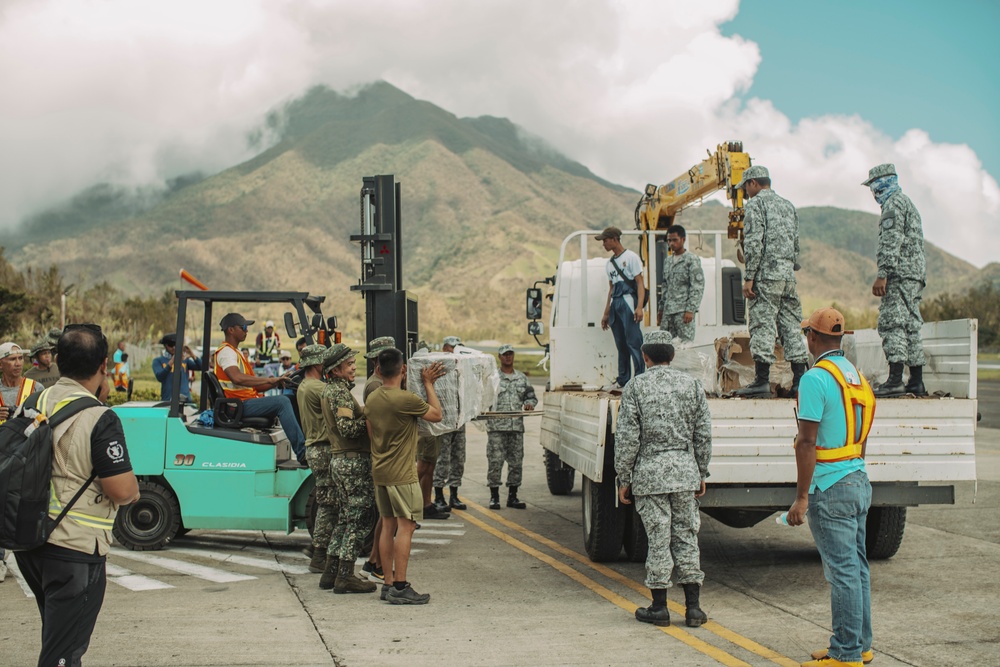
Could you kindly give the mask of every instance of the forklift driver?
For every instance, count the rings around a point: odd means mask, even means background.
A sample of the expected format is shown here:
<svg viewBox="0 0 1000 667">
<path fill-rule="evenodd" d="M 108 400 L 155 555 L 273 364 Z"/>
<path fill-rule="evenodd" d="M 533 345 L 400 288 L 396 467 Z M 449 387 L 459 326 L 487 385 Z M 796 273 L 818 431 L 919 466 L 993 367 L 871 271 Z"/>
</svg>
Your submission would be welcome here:
<svg viewBox="0 0 1000 667">
<path fill-rule="evenodd" d="M 299 462 L 306 465 L 304 435 L 295 416 L 291 401 L 288 396 L 260 396 L 260 392 L 282 386 L 288 381 L 288 376 L 272 377 L 259 377 L 254 374 L 251 366 L 239 351 L 239 345 L 246 339 L 248 327 L 253 324 L 253 320 L 246 320 L 240 313 L 228 313 L 221 321 L 220 326 L 225 336 L 225 342 L 216 350 L 214 370 L 227 398 L 235 398 L 243 401 L 244 417 L 277 417 Z"/>
</svg>

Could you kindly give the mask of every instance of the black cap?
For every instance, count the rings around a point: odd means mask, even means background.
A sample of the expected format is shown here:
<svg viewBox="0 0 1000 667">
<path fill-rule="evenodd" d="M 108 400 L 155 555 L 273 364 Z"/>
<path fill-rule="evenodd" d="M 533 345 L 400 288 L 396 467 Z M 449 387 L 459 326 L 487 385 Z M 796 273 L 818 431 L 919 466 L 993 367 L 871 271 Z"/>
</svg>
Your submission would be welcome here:
<svg viewBox="0 0 1000 667">
<path fill-rule="evenodd" d="M 223 317 L 220 323 L 220 327 L 222 331 L 226 331 L 229 327 L 238 326 L 240 327 L 252 325 L 255 321 L 251 320 L 246 320 L 240 313 L 229 313 Z"/>
<path fill-rule="evenodd" d="M 176 346 L 176 333 L 167 333 L 159 340 L 159 344 L 164 345 Z"/>
</svg>

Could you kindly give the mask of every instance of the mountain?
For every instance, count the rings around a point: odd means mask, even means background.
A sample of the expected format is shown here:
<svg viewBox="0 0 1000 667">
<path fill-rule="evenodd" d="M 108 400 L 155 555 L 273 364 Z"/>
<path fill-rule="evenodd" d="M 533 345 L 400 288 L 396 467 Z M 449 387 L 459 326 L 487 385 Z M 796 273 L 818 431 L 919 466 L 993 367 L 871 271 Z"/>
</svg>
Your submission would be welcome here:
<svg viewBox="0 0 1000 667">
<path fill-rule="evenodd" d="M 364 338 L 361 296 L 348 290 L 360 274 L 360 248 L 347 239 L 359 230 L 359 192 L 363 175 L 394 174 L 402 186 L 404 287 L 419 299 L 421 331 L 432 339 L 455 333 L 471 339 L 526 340 L 522 292 L 535 280 L 554 273 L 562 240 L 572 230 L 616 225 L 630 229 L 638 192 L 603 180 L 503 118 L 461 118 L 385 83 L 375 83 L 349 96 L 319 86 L 267 117 L 267 129 L 281 140 L 250 160 L 212 176 L 195 175 L 172 182 L 166 191 L 130 193 L 105 185 L 95 186 L 66 203 L 26 221 L 20 232 L 0 238 L 8 259 L 18 267 L 58 265 L 71 282 L 93 283 L 105 280 L 129 293 L 150 294 L 179 284 L 178 269 L 185 268 L 214 289 L 301 290 L 328 295 L 328 314 L 337 314 L 348 338 Z M 829 208 L 800 209 L 803 256 L 800 291 L 806 308 L 833 302 L 864 310 L 877 304 L 870 294 L 878 223 L 875 215 Z M 976 280 L 978 269 L 928 244 L 929 295 Z M 685 211 L 676 221 L 691 228 L 722 229 L 726 223 L 726 208 L 712 203 Z M 247 315 L 278 320 L 282 314 L 260 310 Z M 726 241 L 727 254 L 734 255 L 732 242 Z M 601 252 L 595 241 L 590 252 Z"/>
</svg>

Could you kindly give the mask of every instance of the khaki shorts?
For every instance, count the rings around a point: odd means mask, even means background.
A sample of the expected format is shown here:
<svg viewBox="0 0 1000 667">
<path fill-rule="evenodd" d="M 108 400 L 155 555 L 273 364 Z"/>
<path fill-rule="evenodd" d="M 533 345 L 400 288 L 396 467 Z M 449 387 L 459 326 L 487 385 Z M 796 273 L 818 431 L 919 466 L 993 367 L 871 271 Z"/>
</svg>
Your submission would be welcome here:
<svg viewBox="0 0 1000 667">
<path fill-rule="evenodd" d="M 387 486 L 375 485 L 375 497 L 380 516 L 388 518 L 403 518 L 415 521 L 423 520 L 423 495 L 418 483 L 414 482 L 405 485 Z"/>
<path fill-rule="evenodd" d="M 422 436 L 418 438 L 417 453 L 417 460 L 432 464 L 437 462 L 440 452 L 440 439 L 436 436 Z"/>
</svg>

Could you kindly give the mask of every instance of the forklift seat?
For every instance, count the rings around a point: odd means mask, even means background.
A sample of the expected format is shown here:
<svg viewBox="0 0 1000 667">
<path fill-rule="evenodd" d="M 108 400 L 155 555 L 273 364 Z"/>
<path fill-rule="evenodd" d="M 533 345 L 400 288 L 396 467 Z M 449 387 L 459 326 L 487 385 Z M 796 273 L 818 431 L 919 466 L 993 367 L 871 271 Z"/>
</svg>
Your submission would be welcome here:
<svg viewBox="0 0 1000 667">
<path fill-rule="evenodd" d="M 213 371 L 203 373 L 205 389 L 208 399 L 208 404 L 212 407 L 215 425 L 222 428 L 237 429 L 247 428 L 264 429 L 271 429 L 274 425 L 274 419 L 269 417 L 243 417 L 243 401 L 239 399 L 226 397 L 219 381 Z"/>
</svg>

